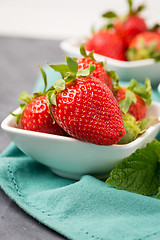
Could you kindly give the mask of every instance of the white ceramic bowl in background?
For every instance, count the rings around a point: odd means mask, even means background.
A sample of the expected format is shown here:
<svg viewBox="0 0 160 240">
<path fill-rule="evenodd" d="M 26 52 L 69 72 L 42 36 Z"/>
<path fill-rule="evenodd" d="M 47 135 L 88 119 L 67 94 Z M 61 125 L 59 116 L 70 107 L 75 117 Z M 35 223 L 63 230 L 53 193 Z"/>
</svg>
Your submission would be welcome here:
<svg viewBox="0 0 160 240">
<path fill-rule="evenodd" d="M 155 63 L 154 59 L 149 59 L 134 61 L 121 61 L 107 57 L 98 54 L 94 54 L 95 59 L 98 61 L 102 61 L 107 63 L 107 69 L 110 70 L 115 70 L 117 73 L 121 81 L 128 81 L 132 78 L 135 78 L 136 80 L 144 83 L 146 77 L 150 78 L 153 87 L 156 87 L 160 82 L 160 62 Z M 77 39 L 71 38 L 73 39 L 67 39 L 61 42 L 60 45 L 61 49 L 64 51 L 67 56 L 75 57 L 79 57 L 81 56 L 80 51 L 80 46 L 83 41 L 84 43 L 84 38 L 82 39 Z"/>
<path fill-rule="evenodd" d="M 30 131 L 20 129 L 15 127 L 16 126 L 15 117 L 10 115 L 2 122 L 1 127 L 6 133 L 9 137 L 21 150 L 32 158 L 45 165 L 51 168 L 53 172 L 64 177 L 75 179 L 79 179 L 83 175 L 88 174 L 100 177 L 101 178 L 106 178 L 107 172 L 114 168 L 116 164 L 126 157 L 132 154 L 136 149 L 144 147 L 147 143 L 151 142 L 155 138 L 158 133 L 160 129 L 160 123 L 156 124 L 157 125 L 151 127 L 141 136 L 134 141 L 128 144 L 122 145 L 102 146 L 84 142 L 75 139 L 70 137 L 66 137 Z M 160 103 L 152 102 L 147 114 L 156 114 L 160 120 Z M 18 112 L 19 108 L 15 111 Z"/>
</svg>

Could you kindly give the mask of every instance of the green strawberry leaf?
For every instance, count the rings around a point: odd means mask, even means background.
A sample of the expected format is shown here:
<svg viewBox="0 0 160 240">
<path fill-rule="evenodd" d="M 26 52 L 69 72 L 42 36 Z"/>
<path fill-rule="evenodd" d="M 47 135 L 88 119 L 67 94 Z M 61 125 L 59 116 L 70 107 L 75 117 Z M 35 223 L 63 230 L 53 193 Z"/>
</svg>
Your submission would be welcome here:
<svg viewBox="0 0 160 240">
<path fill-rule="evenodd" d="M 58 79 L 54 85 L 55 90 L 64 90 L 65 88 L 65 83 L 64 79 Z"/>
<path fill-rule="evenodd" d="M 75 75 L 78 71 L 78 64 L 76 60 L 70 57 L 66 56 L 66 60 L 69 71 L 70 72 L 75 73 Z"/>
<path fill-rule="evenodd" d="M 24 103 L 20 103 L 19 106 L 21 109 L 19 114 L 15 114 L 11 112 L 9 113 L 13 116 L 16 117 L 16 123 L 18 124 L 20 120 L 21 116 L 25 109 L 27 105 Z"/>
<path fill-rule="evenodd" d="M 156 46 L 157 46 L 158 42 L 157 41 L 153 41 L 149 43 L 151 44 L 148 45 L 148 49 L 150 52 L 154 51 Z"/>
<path fill-rule="evenodd" d="M 135 47 L 131 47 L 127 49 L 129 50 L 126 51 L 127 60 L 130 61 L 135 60 L 135 58 L 137 51 Z"/>
<path fill-rule="evenodd" d="M 133 9 L 131 8 L 133 8 L 133 4 L 132 0 L 127 0 L 129 8 L 129 14 L 132 14 L 133 13 Z"/>
<path fill-rule="evenodd" d="M 52 102 L 53 100 L 53 105 L 57 106 L 55 105 L 57 105 L 56 99 L 55 90 L 49 90 L 47 93 L 46 97 L 47 105 L 49 109 L 49 111 L 53 120 L 53 123 L 55 123 L 55 120 L 51 110 Z"/>
<path fill-rule="evenodd" d="M 158 23 L 154 24 L 152 28 L 148 29 L 153 32 L 154 32 L 159 29 L 160 29 L 160 24 L 156 24 Z"/>
<path fill-rule="evenodd" d="M 125 134 L 117 144 L 126 144 L 135 140 L 138 136 L 141 131 L 140 126 L 139 128 L 139 124 L 136 120 L 135 117 L 130 114 L 129 115 L 128 113 L 124 115 L 123 113 L 122 117 L 125 129 Z"/>
<path fill-rule="evenodd" d="M 139 38 L 139 42 L 141 49 L 146 48 L 144 39 L 143 38 Z"/>
<path fill-rule="evenodd" d="M 65 75 L 64 79 L 66 83 L 72 81 L 76 78 L 76 74 L 71 72 L 67 72 Z"/>
<path fill-rule="evenodd" d="M 112 23 L 108 23 L 105 28 L 106 29 L 108 30 L 113 28 L 114 26 L 114 24 Z"/>
<path fill-rule="evenodd" d="M 109 11 L 107 12 L 103 14 L 102 13 L 102 17 L 107 18 L 117 18 L 119 16 L 117 14 L 112 11 Z"/>
<path fill-rule="evenodd" d="M 139 6 L 138 7 L 134 12 L 136 14 L 137 14 L 143 11 L 146 7 L 146 6 L 147 5 L 143 4 Z"/>
<path fill-rule="evenodd" d="M 96 62 L 96 61 L 93 54 L 95 53 L 92 51 L 88 54 L 88 57 L 92 59 L 92 60 Z"/>
<path fill-rule="evenodd" d="M 156 52 L 158 51 L 153 51 L 151 54 L 151 58 L 154 58 L 155 62 L 159 62 L 160 60 L 160 53 Z"/>
<path fill-rule="evenodd" d="M 118 82 L 119 84 L 119 78 L 116 72 L 117 71 L 111 70 L 106 72 L 108 73 L 107 74 L 111 77 L 114 82 L 113 87 L 114 88 L 118 87 L 119 86 Z"/>
<path fill-rule="evenodd" d="M 95 66 L 91 64 L 89 64 L 89 67 L 80 71 L 77 73 L 77 77 L 83 76 L 84 77 L 88 76 L 95 70 Z"/>
<path fill-rule="evenodd" d="M 134 93 L 132 91 L 128 90 L 126 92 L 125 98 L 123 100 L 119 101 L 119 105 L 121 109 L 121 111 L 125 114 L 128 112 L 130 105 L 136 102 L 136 97 Z"/>
<path fill-rule="evenodd" d="M 106 183 L 119 189 L 127 190 L 127 191 L 150 196 L 156 194 L 160 185 L 160 142 L 153 142 L 148 144 L 147 144 L 145 148 L 139 149 L 130 156 L 129 157 L 124 159 L 122 162 L 118 164 L 114 170 L 113 169 L 110 176 L 106 181 Z"/>
<path fill-rule="evenodd" d="M 68 66 L 66 64 L 62 64 L 56 65 L 49 64 L 50 67 L 56 71 L 61 73 L 63 79 L 65 75 L 65 73 L 69 71 Z"/>
<path fill-rule="evenodd" d="M 19 100 L 25 102 L 27 104 L 29 104 L 33 99 L 32 95 L 29 95 L 26 91 L 22 91 L 24 92 L 21 92 L 19 96 Z"/>
<path fill-rule="evenodd" d="M 146 102 L 148 106 L 151 104 L 151 97 L 152 89 L 150 79 L 146 78 L 145 81 L 145 86 L 140 86 L 140 85 L 135 79 L 131 79 L 131 80 L 127 89 L 131 90 L 132 91 L 142 97 L 142 99 Z"/>
<path fill-rule="evenodd" d="M 135 88 L 139 88 L 140 86 L 140 85 L 136 80 L 132 78 L 129 83 L 128 88 L 127 86 L 128 89 L 133 91 L 134 89 Z"/>
<path fill-rule="evenodd" d="M 47 97 L 46 95 L 47 102 L 48 107 L 51 103 L 52 104 L 56 106 L 57 104 L 55 91 L 53 90 L 51 90 L 47 92 Z"/>
<path fill-rule="evenodd" d="M 87 57 L 88 57 L 87 53 L 86 55 L 85 46 L 83 42 L 80 47 L 80 52 L 82 56 Z"/>
<path fill-rule="evenodd" d="M 87 54 L 85 50 L 85 45 L 82 43 L 80 47 L 80 52 L 83 57 L 90 58 L 94 61 L 96 61 L 93 55 L 94 52 L 92 50 L 87 56 Z"/>
</svg>

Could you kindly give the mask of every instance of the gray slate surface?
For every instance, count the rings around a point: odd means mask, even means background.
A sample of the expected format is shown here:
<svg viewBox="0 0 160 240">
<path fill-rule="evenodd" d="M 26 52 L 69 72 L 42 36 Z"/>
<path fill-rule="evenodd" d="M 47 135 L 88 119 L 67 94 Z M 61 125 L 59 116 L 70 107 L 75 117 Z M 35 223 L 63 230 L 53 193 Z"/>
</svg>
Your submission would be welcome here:
<svg viewBox="0 0 160 240">
<path fill-rule="evenodd" d="M 39 73 L 38 64 L 42 66 L 47 62 L 60 62 L 64 61 L 64 55 L 59 46 L 60 41 L 56 40 L 50 40 L 28 39 L 8 37 L 0 36 L 0 122 L 12 111 L 19 105 L 18 97 L 20 93 L 25 90 L 29 93 L 31 93 L 35 82 Z M 56 240 L 65 239 L 65 238 L 41 224 L 28 215 L 22 210 L 10 199 L 6 195 L 1 189 L 0 191 L 0 240 L 52 240 Z M 0 153 L 8 145 L 10 141 L 0 128 Z"/>
</svg>

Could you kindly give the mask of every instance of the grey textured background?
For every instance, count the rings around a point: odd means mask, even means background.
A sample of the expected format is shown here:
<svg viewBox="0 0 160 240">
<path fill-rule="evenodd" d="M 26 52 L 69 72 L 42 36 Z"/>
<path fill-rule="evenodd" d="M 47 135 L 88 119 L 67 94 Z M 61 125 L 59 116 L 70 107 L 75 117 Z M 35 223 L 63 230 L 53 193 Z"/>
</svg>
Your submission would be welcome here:
<svg viewBox="0 0 160 240">
<path fill-rule="evenodd" d="M 64 55 L 59 46 L 60 41 L 56 40 L 49 40 L 29 39 L 5 37 L 0 36 L 0 41 L 0 122 L 12 111 L 19 105 L 18 95 L 24 90 L 31 94 L 34 85 L 39 74 L 38 63 L 42 66 L 47 62 L 59 62 L 64 61 Z M 21 209 L 10 199 L 6 195 L 1 189 L 0 191 L 0 240 L 39 240 L 43 239 L 48 240 L 56 240 L 65 239 L 65 238 L 41 224 L 28 215 Z M 7 136 L 3 132 L 0 128 L 0 153 L 10 142 Z"/>
</svg>

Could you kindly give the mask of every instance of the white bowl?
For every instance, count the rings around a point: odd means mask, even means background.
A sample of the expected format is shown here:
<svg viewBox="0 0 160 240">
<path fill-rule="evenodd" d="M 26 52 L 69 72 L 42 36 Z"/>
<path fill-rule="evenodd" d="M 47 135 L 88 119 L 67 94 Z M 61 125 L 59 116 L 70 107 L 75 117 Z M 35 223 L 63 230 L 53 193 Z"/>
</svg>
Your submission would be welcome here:
<svg viewBox="0 0 160 240">
<path fill-rule="evenodd" d="M 21 150 L 32 158 L 45 165 L 51 168 L 53 172 L 64 177 L 75 179 L 79 179 L 83 175 L 88 174 L 93 175 L 100 178 L 106 178 L 108 172 L 115 167 L 116 164 L 126 157 L 132 154 L 136 149 L 144 147 L 147 143 L 151 142 L 155 138 L 158 133 L 160 129 L 160 123 L 156 124 L 157 125 L 151 127 L 141 136 L 134 141 L 128 144 L 122 145 L 102 146 L 84 142 L 75 139 L 70 137 L 66 137 L 30 131 L 20 129 L 15 127 L 16 126 L 15 117 L 10 115 L 2 122 L 1 127 L 6 133 L 9 137 Z M 152 102 L 152 103 L 148 110 L 147 114 L 156 114 L 160 120 L 160 103 Z M 15 112 L 19 112 L 18 108 Z"/>
<path fill-rule="evenodd" d="M 110 70 L 115 70 L 117 73 L 121 81 L 128 81 L 132 78 L 135 78 L 136 80 L 144 83 L 146 77 L 150 78 L 153 87 L 156 87 L 160 82 L 160 62 L 155 63 L 154 59 L 149 59 L 134 61 L 121 61 L 107 57 L 98 54 L 94 54 L 95 59 L 98 61 L 102 61 L 107 63 L 107 69 Z M 60 44 L 60 48 L 64 51 L 66 55 L 73 57 L 79 57 L 81 56 L 80 51 L 80 46 L 83 41 L 84 43 L 84 38 L 82 39 L 77 39 L 71 38 L 73 39 L 68 39 L 61 42 Z"/>
</svg>

